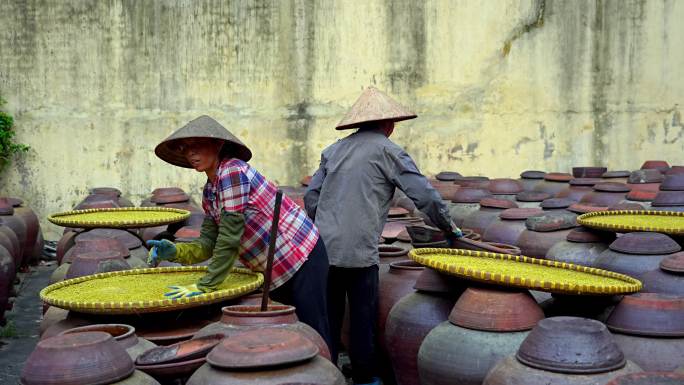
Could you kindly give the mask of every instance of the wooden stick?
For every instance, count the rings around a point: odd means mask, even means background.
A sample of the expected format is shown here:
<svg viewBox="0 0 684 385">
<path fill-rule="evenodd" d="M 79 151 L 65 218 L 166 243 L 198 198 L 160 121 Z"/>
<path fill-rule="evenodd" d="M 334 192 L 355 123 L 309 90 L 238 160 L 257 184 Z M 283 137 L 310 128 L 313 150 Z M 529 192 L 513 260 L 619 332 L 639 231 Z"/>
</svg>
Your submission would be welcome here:
<svg viewBox="0 0 684 385">
<path fill-rule="evenodd" d="M 261 305 L 261 311 L 266 311 L 268 307 L 269 294 L 271 283 L 272 268 L 276 245 L 276 240 L 277 236 L 281 205 L 283 192 L 279 189 L 276 194 L 275 202 L 274 213 L 270 234 L 269 247 L 267 259 L 267 266 L 265 271 L 265 275 L 263 293 Z"/>
</svg>

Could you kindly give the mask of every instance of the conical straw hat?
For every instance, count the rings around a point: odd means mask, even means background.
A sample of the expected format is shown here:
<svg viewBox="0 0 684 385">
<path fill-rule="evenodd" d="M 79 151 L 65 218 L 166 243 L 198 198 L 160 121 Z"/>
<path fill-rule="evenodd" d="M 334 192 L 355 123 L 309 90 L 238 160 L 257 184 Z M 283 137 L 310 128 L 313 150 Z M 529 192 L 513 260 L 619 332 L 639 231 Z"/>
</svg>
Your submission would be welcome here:
<svg viewBox="0 0 684 385">
<path fill-rule="evenodd" d="M 381 91 L 376 88 L 371 86 L 363 92 L 345 116 L 336 127 L 337 130 L 351 129 L 357 127 L 362 123 L 386 120 L 399 121 L 416 118 L 418 116 Z"/>
<path fill-rule="evenodd" d="M 183 139 L 192 138 L 209 138 L 223 140 L 224 144 L 219 157 L 229 156 L 246 161 L 252 158 L 252 154 L 248 147 L 219 123 L 209 116 L 203 115 L 191 121 L 184 126 L 178 129 L 158 145 L 155 149 L 156 155 L 163 160 L 174 165 L 187 168 L 192 168 L 191 164 L 187 161 L 185 157 L 178 149 L 179 142 Z"/>
</svg>

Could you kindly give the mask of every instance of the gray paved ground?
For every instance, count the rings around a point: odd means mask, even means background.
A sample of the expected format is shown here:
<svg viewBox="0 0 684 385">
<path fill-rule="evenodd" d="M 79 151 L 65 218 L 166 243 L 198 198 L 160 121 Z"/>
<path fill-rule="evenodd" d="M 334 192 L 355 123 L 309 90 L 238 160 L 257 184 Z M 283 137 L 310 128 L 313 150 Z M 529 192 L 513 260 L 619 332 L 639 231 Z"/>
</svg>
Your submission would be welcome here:
<svg viewBox="0 0 684 385">
<path fill-rule="evenodd" d="M 16 331 L 12 333 L 13 337 L 0 338 L 0 384 L 18 384 L 23 364 L 34 348 L 38 340 L 40 319 L 42 312 L 42 304 L 38 295 L 39 291 L 47 285 L 54 266 L 39 266 L 32 268 L 29 273 L 21 274 L 22 278 L 21 285 L 16 288 L 18 292 L 13 310 L 5 315 L 9 323 L 13 324 Z"/>
</svg>

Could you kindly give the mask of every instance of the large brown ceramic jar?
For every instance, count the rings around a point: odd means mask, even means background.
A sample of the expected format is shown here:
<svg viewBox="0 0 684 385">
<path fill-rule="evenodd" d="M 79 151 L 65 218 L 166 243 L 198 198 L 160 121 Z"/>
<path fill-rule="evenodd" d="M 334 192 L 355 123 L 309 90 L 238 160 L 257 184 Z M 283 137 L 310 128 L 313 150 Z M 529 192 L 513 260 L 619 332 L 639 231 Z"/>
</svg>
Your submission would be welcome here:
<svg viewBox="0 0 684 385">
<path fill-rule="evenodd" d="M 93 274 L 124 270 L 128 270 L 131 268 L 121 255 L 114 251 L 103 251 L 99 252 L 94 252 L 84 253 L 77 256 L 70 265 L 65 275 L 65 279 L 71 279 Z"/>
<path fill-rule="evenodd" d="M 646 232 L 635 232 L 622 235 L 609 245 L 609 249 L 600 254 L 595 263 L 595 267 L 628 275 L 633 277 L 639 279 L 646 273 L 659 267 L 661 261 L 674 253 L 681 251 L 681 247 L 671 238 L 665 234 Z"/>
<path fill-rule="evenodd" d="M 432 186 L 441 196 L 442 200 L 447 201 L 453 201 L 455 193 L 460 189 L 460 186 L 453 183 L 453 181 L 443 181 L 432 179 L 429 181 Z"/>
<path fill-rule="evenodd" d="M 544 311 L 546 317 L 569 316 L 593 319 L 604 323 L 615 307 L 623 297 L 619 296 L 613 296 L 599 295 L 595 296 L 585 295 L 580 296 L 557 294 L 552 294 L 550 298 L 540 303 L 540 305 Z"/>
<path fill-rule="evenodd" d="M 667 172 L 670 168 L 670 166 L 667 161 L 661 160 L 647 160 L 642 164 L 641 169 L 656 169 L 659 171 L 663 173 Z"/>
<path fill-rule="evenodd" d="M 524 191 L 516 195 L 516 199 L 515 201 L 519 208 L 539 208 L 542 201 L 547 199 L 552 198 L 552 195 L 544 192 Z"/>
<path fill-rule="evenodd" d="M 0 323 L 4 325 L 4 319 L 3 315 L 8 306 L 10 296 L 16 272 L 13 256 L 10 253 L 4 246 L 0 245 Z"/>
<path fill-rule="evenodd" d="M 598 321 L 574 317 L 555 317 L 541 320 L 525 339 L 515 355 L 511 355 L 500 361 L 488 374 L 482 385 L 603 385 L 617 376 L 642 371 L 639 367 L 631 361 L 627 361 L 605 326 Z"/>
<path fill-rule="evenodd" d="M 558 192 L 555 196 L 557 198 L 566 198 L 577 202 L 581 201 L 583 197 L 593 191 L 593 186 L 601 182 L 601 179 L 591 178 L 576 178 L 569 181 L 569 186 L 562 190 Z"/>
<path fill-rule="evenodd" d="M 631 173 L 627 184 L 630 188 L 631 191 L 658 192 L 660 184 L 663 181 L 664 177 L 660 171 L 653 169 L 644 169 L 642 170 L 638 170 Z"/>
<path fill-rule="evenodd" d="M 0 243 L 8 250 L 16 265 L 16 261 L 21 259 L 20 251 L 21 253 L 21 247 L 18 238 L 13 230 L 2 222 L 2 218 L 0 216 Z"/>
<path fill-rule="evenodd" d="M 378 292 L 378 342 L 384 349 L 385 343 L 384 333 L 387 319 L 392 308 L 397 302 L 406 296 L 414 292 L 413 288 L 419 275 L 424 271 L 424 267 L 412 261 L 406 260 L 391 263 L 387 272 L 380 274 Z"/>
<path fill-rule="evenodd" d="M 631 171 L 621 170 L 615 171 L 609 171 L 603 174 L 601 177 L 604 181 L 611 182 L 623 183 L 627 183 L 631 174 Z"/>
<path fill-rule="evenodd" d="M 592 267 L 600 254 L 607 249 L 609 244 L 615 237 L 613 233 L 600 232 L 579 226 L 568 233 L 566 240 L 557 242 L 547 252 L 545 258 L 550 260 L 575 264 Z"/>
<path fill-rule="evenodd" d="M 615 336 L 616 341 L 628 359 L 633 361 L 646 371 L 673 371 L 680 366 L 684 358 L 684 297 L 655 293 L 639 293 L 627 296 L 618 304 L 606 323 Z"/>
<path fill-rule="evenodd" d="M 483 199 L 492 197 L 490 193 L 485 189 L 465 187 L 460 189 L 454 194 L 451 205 L 449 203 L 449 210 L 451 218 L 457 226 L 461 227 L 465 219 L 471 214 L 479 209 L 479 202 Z"/>
<path fill-rule="evenodd" d="M 202 366 L 189 378 L 187 385 L 229 385 L 257 384 L 261 385 L 300 384 L 318 384 L 345 385 L 345 379 L 341 372 L 329 361 L 320 357 L 316 345 L 298 333 L 287 330 L 274 328 L 265 328 L 247 331 L 225 339 L 207 355 L 207 363 Z"/>
<path fill-rule="evenodd" d="M 639 373 L 635 373 L 624 375 L 617 377 L 605 385 L 679 385 L 684 384 L 684 373 L 666 372 L 643 372 Z"/>
<path fill-rule="evenodd" d="M 241 332 L 258 328 L 262 329 L 269 328 L 285 329 L 300 334 L 318 347 L 321 356 L 329 360 L 331 356 L 326 343 L 318 333 L 308 325 L 299 321 L 295 313 L 295 307 L 287 305 L 270 305 L 267 311 L 261 311 L 260 306 L 239 305 L 223 307 L 221 320 L 204 327 L 195 333 L 194 338 L 215 334 L 222 334 L 229 338 Z"/>
<path fill-rule="evenodd" d="M 489 177 L 479 176 L 462 176 L 454 178 L 454 183 L 459 186 L 463 188 L 474 188 L 483 189 L 487 190 L 489 186 L 490 182 Z"/>
<path fill-rule="evenodd" d="M 548 252 L 556 243 L 565 241 L 568 235 L 576 225 L 576 214 L 568 212 L 550 212 L 528 218 L 526 221 L 526 228 L 519 236 L 516 244 L 521 250 L 521 254 L 527 256 L 537 258 L 544 258 Z"/>
<path fill-rule="evenodd" d="M 526 229 L 525 224 L 525 220 L 531 216 L 543 214 L 541 209 L 530 208 L 506 209 L 500 213 L 499 218 L 494 220 L 486 229 L 483 234 L 482 239 L 487 242 L 494 242 L 513 245 L 517 245 L 517 241 L 520 235 Z"/>
<path fill-rule="evenodd" d="M 420 385 L 417 364 L 417 359 L 420 346 L 430 331 L 442 322 L 446 321 L 452 308 L 463 290 L 461 283 L 457 279 L 437 273 L 435 270 L 426 268 L 416 282 L 415 286 L 416 292 L 408 295 L 399 300 L 391 310 L 387 320 L 385 334 L 385 341 L 395 376 L 398 385 Z"/>
<path fill-rule="evenodd" d="M 607 168 L 605 167 L 589 166 L 591 167 L 573 167 L 572 171 L 573 177 L 578 178 L 600 178 L 606 171 L 607 173 Z"/>
<path fill-rule="evenodd" d="M 455 171 L 442 171 L 435 175 L 435 179 L 439 181 L 445 181 L 454 182 L 457 178 L 462 176 L 461 174 Z"/>
<path fill-rule="evenodd" d="M 524 191 L 524 187 L 522 183 L 514 179 L 504 178 L 499 178 L 497 179 L 493 179 L 489 181 L 488 189 L 491 194 L 500 199 L 505 199 L 514 200 L 516 195 L 521 192 Z"/>
<path fill-rule="evenodd" d="M 33 257 L 34 247 L 37 240 L 40 229 L 39 220 L 36 214 L 31 208 L 19 206 L 14 208 L 14 214 L 22 220 L 26 227 L 26 240 L 24 245 L 23 264 L 26 266 Z"/>
<path fill-rule="evenodd" d="M 523 186 L 524 191 L 533 191 L 537 184 L 543 181 L 546 173 L 542 171 L 529 170 L 521 173 L 519 180 Z"/>
<path fill-rule="evenodd" d="M 142 243 L 141 239 L 135 235 L 127 231 L 118 229 L 98 229 L 100 228 L 80 233 L 76 236 L 75 241 L 97 238 L 112 238 L 121 241 L 129 250 L 130 257 L 126 258 L 129 265 L 134 268 L 143 268 L 148 267 L 146 262 L 148 251 Z"/>
<path fill-rule="evenodd" d="M 534 191 L 541 192 L 545 192 L 554 196 L 561 191 L 568 187 L 569 181 L 573 179 L 572 175 L 565 173 L 548 173 L 544 176 L 544 180 L 535 186 Z"/>
<path fill-rule="evenodd" d="M 0 219 L 1 223 L 11 229 L 15 234 L 19 242 L 19 252 L 15 260 L 15 265 L 18 269 L 23 263 L 23 258 L 26 246 L 27 236 L 27 228 L 23 219 L 16 215 L 15 216 L 14 207 L 5 199 L 0 199 Z"/>
<path fill-rule="evenodd" d="M 449 320 L 438 325 L 426 336 L 419 351 L 418 364 L 421 385 L 455 384 L 466 385 L 476 385 L 481 384 L 489 370 L 502 358 L 515 352 L 528 333 L 544 315 L 533 297 L 526 291 L 510 291 L 506 289 L 470 287 L 461 296 L 450 313 Z"/>
<path fill-rule="evenodd" d="M 684 191 L 659 191 L 656 195 L 651 204 L 652 209 L 660 211 L 674 211 L 679 212 L 684 211 Z"/>
<path fill-rule="evenodd" d="M 485 229 L 495 220 L 496 220 L 501 212 L 506 209 L 518 207 L 515 203 L 510 200 L 495 198 L 485 198 L 480 201 L 480 209 L 474 212 L 464 219 L 461 227 L 469 229 L 479 234 L 483 234 Z"/>
<path fill-rule="evenodd" d="M 619 203 L 625 199 L 627 193 L 631 190 L 626 184 L 610 182 L 602 182 L 594 185 L 593 187 L 593 191 L 585 195 L 580 201 L 580 203 L 592 205 L 609 207 Z"/>
<path fill-rule="evenodd" d="M 118 344 L 124 348 L 133 361 L 135 361 L 139 355 L 152 348 L 157 346 L 153 343 L 137 336 L 135 332 L 135 328 L 129 325 L 121 324 L 94 324 L 75 328 L 64 331 L 59 335 L 88 332 L 104 332 L 110 334 Z"/>
<path fill-rule="evenodd" d="M 650 271 L 644 274 L 641 280 L 643 284 L 642 292 L 650 292 L 667 294 L 684 296 L 684 253 L 681 252 L 670 255 L 662 261 L 659 268 Z"/>
</svg>

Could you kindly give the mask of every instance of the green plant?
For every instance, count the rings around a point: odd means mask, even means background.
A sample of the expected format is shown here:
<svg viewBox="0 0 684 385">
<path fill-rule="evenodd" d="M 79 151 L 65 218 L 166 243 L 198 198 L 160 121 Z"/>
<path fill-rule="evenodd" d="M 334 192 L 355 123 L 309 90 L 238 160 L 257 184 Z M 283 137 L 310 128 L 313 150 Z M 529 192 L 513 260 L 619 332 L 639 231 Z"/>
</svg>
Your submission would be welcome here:
<svg viewBox="0 0 684 385">
<path fill-rule="evenodd" d="M 12 159 L 17 153 L 26 152 L 29 150 L 29 146 L 23 144 L 15 143 L 14 140 L 15 133 L 13 130 L 14 121 L 12 116 L 1 110 L 0 111 L 0 173 L 10 164 Z M 0 109 L 6 102 L 0 96 Z"/>
<path fill-rule="evenodd" d="M 18 337 L 18 332 L 16 326 L 12 320 L 9 320 L 5 326 L 1 328 L 0 329 L 0 338 L 14 338 Z"/>
</svg>

